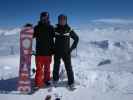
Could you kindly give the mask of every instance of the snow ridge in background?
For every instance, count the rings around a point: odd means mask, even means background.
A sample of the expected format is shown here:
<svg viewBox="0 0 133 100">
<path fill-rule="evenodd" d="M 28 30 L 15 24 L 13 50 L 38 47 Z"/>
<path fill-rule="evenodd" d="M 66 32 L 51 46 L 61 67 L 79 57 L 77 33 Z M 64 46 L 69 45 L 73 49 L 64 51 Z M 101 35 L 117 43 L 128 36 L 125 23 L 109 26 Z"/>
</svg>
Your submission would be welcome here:
<svg viewBox="0 0 133 100">
<path fill-rule="evenodd" d="M 100 22 L 113 24 L 133 24 L 133 20 L 129 19 L 95 19 L 97 20 L 93 20 L 91 21 L 97 23 Z"/>
<path fill-rule="evenodd" d="M 0 35 L 11 35 L 18 34 L 20 32 L 20 28 L 14 28 L 12 29 L 0 29 Z"/>
</svg>

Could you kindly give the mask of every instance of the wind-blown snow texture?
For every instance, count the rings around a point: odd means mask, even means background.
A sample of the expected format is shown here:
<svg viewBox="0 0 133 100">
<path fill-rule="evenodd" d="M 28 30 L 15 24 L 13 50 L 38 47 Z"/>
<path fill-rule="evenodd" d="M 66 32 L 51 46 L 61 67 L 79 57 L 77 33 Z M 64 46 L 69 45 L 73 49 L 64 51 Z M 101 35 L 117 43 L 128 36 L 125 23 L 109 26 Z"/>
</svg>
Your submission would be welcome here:
<svg viewBox="0 0 133 100">
<path fill-rule="evenodd" d="M 21 100 L 44 100 L 46 95 L 51 94 L 52 96 L 52 100 L 54 100 L 55 94 L 61 96 L 62 100 L 82 100 L 80 99 L 89 100 L 104 100 L 102 99 L 111 100 L 132 100 L 133 96 L 133 66 L 133 30 L 132 23 L 124 24 L 120 23 L 111 23 L 103 22 L 103 20 L 96 20 L 85 26 L 81 26 L 80 28 L 75 28 L 80 38 L 80 41 L 78 47 L 78 52 L 77 56 L 72 58 L 72 62 L 75 75 L 76 82 L 81 85 L 78 85 L 76 90 L 72 92 L 68 91 L 65 87 L 59 87 L 52 92 L 48 93 L 47 89 L 42 89 L 32 95 L 27 96 L 23 95 L 7 94 L 0 94 L 0 99 L 7 100 L 17 100 L 17 96 Z M 0 87 L 0 91 L 11 91 L 11 92 L 15 91 L 16 83 L 18 74 L 19 62 L 19 33 L 20 29 L 16 27 L 15 31 L 0 31 Z M 32 57 L 32 67 L 35 67 L 34 57 Z M 52 70 L 52 66 L 53 62 L 51 65 L 51 72 Z M 60 65 L 63 66 L 63 64 Z"/>
</svg>

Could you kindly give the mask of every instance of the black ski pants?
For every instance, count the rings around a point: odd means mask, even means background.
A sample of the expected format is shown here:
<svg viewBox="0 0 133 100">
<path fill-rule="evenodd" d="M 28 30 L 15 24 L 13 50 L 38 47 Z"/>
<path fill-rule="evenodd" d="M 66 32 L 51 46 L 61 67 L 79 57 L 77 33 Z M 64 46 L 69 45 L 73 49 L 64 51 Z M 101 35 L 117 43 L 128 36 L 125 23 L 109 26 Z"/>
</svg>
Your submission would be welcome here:
<svg viewBox="0 0 133 100">
<path fill-rule="evenodd" d="M 74 83 L 74 75 L 71 62 L 71 55 L 69 54 L 65 54 L 61 56 L 60 56 L 56 54 L 55 53 L 54 60 L 54 64 L 53 75 L 53 79 L 54 81 L 58 81 L 59 79 L 59 74 L 61 59 L 62 59 L 64 63 L 68 78 L 68 85 L 70 85 Z"/>
</svg>

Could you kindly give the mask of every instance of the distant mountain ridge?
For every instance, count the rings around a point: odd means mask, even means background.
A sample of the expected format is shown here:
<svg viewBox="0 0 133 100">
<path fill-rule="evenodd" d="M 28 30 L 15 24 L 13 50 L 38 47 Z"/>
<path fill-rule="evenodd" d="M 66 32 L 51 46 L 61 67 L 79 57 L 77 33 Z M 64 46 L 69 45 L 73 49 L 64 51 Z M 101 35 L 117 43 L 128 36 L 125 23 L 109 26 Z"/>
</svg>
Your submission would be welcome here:
<svg viewBox="0 0 133 100">
<path fill-rule="evenodd" d="M 19 34 L 20 30 L 20 28 L 13 28 L 11 29 L 0 29 L 0 35 L 10 35 Z"/>
</svg>

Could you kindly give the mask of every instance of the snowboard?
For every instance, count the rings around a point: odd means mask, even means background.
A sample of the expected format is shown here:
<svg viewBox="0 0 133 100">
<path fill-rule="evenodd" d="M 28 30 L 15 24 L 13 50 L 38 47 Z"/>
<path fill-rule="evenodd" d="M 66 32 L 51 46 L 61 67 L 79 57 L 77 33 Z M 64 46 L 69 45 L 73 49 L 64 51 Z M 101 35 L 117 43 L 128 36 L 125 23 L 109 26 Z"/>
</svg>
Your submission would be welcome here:
<svg viewBox="0 0 133 100">
<path fill-rule="evenodd" d="M 32 89 L 31 86 L 32 88 L 30 76 L 31 64 L 31 59 L 32 47 L 32 43 L 33 35 L 34 31 L 32 26 L 26 26 L 21 30 L 20 35 L 20 58 L 19 73 L 18 85 L 17 89 L 20 93 L 25 94 L 31 93 Z"/>
</svg>

